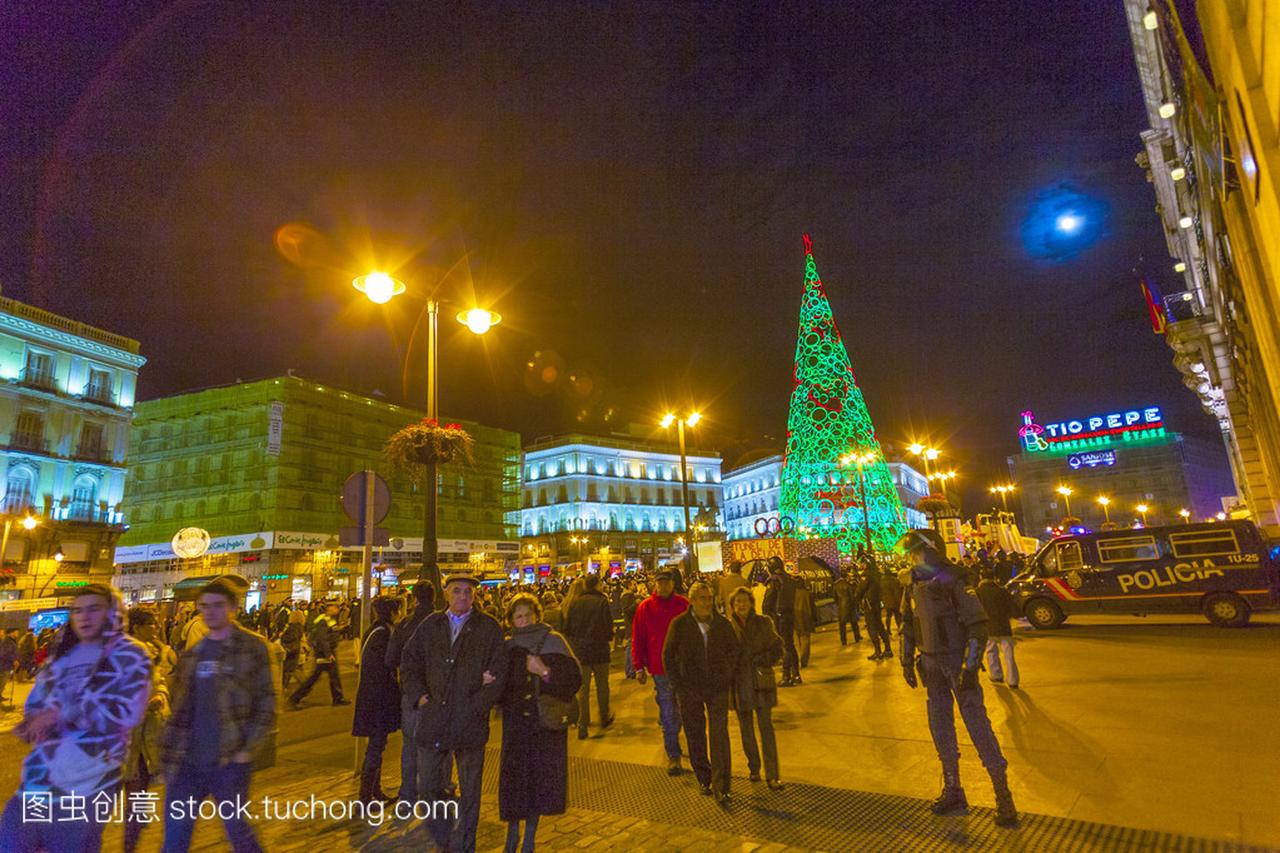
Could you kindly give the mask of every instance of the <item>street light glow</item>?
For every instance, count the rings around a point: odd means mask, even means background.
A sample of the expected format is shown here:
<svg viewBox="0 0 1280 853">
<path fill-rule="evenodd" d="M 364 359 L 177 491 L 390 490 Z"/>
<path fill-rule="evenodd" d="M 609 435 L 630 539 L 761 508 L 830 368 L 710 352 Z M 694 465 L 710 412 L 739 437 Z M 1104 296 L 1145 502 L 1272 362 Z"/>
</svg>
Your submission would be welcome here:
<svg viewBox="0 0 1280 853">
<path fill-rule="evenodd" d="M 925 449 L 923 445 L 917 443 L 913 443 L 907 448 L 910 453 L 914 455 L 921 455 Z"/>
<path fill-rule="evenodd" d="M 29 531 L 34 529 L 39 523 L 38 519 L 32 516 L 28 515 L 21 522 L 23 528 Z"/>
<path fill-rule="evenodd" d="M 495 325 L 501 322 L 501 314 L 476 307 L 467 311 L 461 312 L 457 315 L 456 319 L 473 333 L 477 335 L 483 335 Z"/>
<path fill-rule="evenodd" d="M 1110 498 L 1106 496 L 1099 496 L 1096 501 L 1104 507 L 1108 507 L 1111 502 Z"/>
<path fill-rule="evenodd" d="M 405 292 L 406 287 L 403 282 L 384 272 L 378 271 L 372 272 L 355 278 L 352 283 L 357 290 L 365 294 L 368 299 L 377 304 L 384 304 L 388 302 L 394 297 Z"/>
<path fill-rule="evenodd" d="M 1060 485 L 1056 490 L 1057 492 L 1065 497 L 1069 497 L 1075 491 L 1069 487 L 1064 485 Z"/>
<path fill-rule="evenodd" d="M 673 413 L 667 413 L 662 419 L 660 423 L 661 427 L 665 429 L 670 427 L 675 422 L 676 418 Z"/>
<path fill-rule="evenodd" d="M 1056 221 L 1056 226 L 1059 231 L 1070 234 L 1078 231 L 1083 224 L 1083 218 L 1076 214 L 1072 213 L 1064 213 L 1059 215 Z"/>
<path fill-rule="evenodd" d="M 693 427 L 701 420 L 702 416 L 700 413 L 696 411 L 689 415 L 685 422 L 687 426 Z"/>
<path fill-rule="evenodd" d="M 932 448 L 925 449 L 925 458 L 931 461 L 935 460 L 940 456 L 940 451 L 936 449 Z"/>
<path fill-rule="evenodd" d="M 1189 518 L 1191 514 L 1189 510 L 1183 508 L 1178 511 L 1178 513 L 1183 519 Z"/>
</svg>

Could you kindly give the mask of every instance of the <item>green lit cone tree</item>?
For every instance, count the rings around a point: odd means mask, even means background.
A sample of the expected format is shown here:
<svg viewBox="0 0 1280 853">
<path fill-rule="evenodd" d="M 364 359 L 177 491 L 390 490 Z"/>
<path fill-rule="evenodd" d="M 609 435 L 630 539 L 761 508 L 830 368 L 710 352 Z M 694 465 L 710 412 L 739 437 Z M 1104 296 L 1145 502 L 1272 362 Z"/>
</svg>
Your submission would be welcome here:
<svg viewBox="0 0 1280 853">
<path fill-rule="evenodd" d="M 805 237 L 805 281 L 800 313 L 792 392 L 788 413 L 787 438 L 780 487 L 780 515 L 794 519 L 797 526 L 811 529 L 811 536 L 838 538 L 842 552 L 850 553 L 865 542 L 864 517 L 873 549 L 887 552 L 906 529 L 904 511 L 838 328 L 816 267 L 810 237 Z M 841 465 L 840 459 L 850 453 L 857 455 L 872 454 L 874 460 L 862 466 L 861 483 L 856 464 Z"/>
</svg>

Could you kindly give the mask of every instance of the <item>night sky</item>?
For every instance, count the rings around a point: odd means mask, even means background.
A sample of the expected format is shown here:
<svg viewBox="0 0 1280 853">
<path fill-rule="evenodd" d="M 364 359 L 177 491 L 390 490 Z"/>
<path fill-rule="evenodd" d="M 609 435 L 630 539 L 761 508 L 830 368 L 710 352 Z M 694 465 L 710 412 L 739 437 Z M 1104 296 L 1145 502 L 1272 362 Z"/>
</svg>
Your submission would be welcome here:
<svg viewBox="0 0 1280 853">
<path fill-rule="evenodd" d="M 974 490 L 999 478 L 1026 406 L 1047 419 L 1159 404 L 1173 428 L 1211 436 L 1217 431 L 1170 364 L 1171 351 L 1150 330 L 1136 277 L 1147 271 L 1168 291 L 1177 287 L 1143 172 L 1133 163 L 1145 117 L 1121 0 L 803 4 L 486 4 L 271 2 L 21 2 L 0 4 L 0 281 L 6 294 L 138 339 L 149 361 L 140 378 L 141 399 L 285 371 L 417 403 L 422 394 L 421 341 L 407 347 L 420 304 L 367 305 L 348 281 L 373 266 L 393 269 L 418 294 L 443 281 L 441 296 L 502 311 L 504 322 L 481 340 L 449 320 L 441 343 L 442 409 L 536 435 L 655 419 L 667 404 L 693 402 L 707 412 L 705 442 L 734 454 L 783 439 L 803 275 L 802 232 L 813 234 L 817 263 L 882 441 L 931 434 Z M 1053 230 L 1066 208 L 1082 215 L 1073 235 Z"/>
</svg>

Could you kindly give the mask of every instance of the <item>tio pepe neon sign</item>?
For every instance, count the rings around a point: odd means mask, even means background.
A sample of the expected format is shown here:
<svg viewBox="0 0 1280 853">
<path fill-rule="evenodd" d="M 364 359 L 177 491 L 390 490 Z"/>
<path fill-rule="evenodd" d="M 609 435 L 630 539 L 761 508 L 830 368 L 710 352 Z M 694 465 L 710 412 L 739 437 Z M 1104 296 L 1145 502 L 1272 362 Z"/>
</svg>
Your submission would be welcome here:
<svg viewBox="0 0 1280 853">
<path fill-rule="evenodd" d="M 1019 435 L 1025 449 L 1029 452 L 1045 451 L 1054 444 L 1063 442 L 1120 435 L 1127 433 L 1163 427 L 1162 413 L 1159 407 L 1151 406 L 1143 408 L 1050 423 L 1045 425 L 1036 424 L 1031 410 L 1022 411 L 1023 426 L 1019 429 Z"/>
</svg>

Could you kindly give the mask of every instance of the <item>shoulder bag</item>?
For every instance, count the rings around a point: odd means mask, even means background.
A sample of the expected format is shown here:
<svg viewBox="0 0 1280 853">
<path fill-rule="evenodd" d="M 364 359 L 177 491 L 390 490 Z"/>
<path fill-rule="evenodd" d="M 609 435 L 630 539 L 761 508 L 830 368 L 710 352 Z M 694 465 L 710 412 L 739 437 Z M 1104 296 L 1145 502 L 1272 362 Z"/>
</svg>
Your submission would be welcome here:
<svg viewBox="0 0 1280 853">
<path fill-rule="evenodd" d="M 550 731 L 564 731 L 578 722 L 579 710 L 576 699 L 565 700 L 542 692 L 542 678 L 534 676 L 534 697 L 537 704 L 540 727 Z M 550 631 L 548 631 L 538 643 L 532 654 L 538 657 Z"/>
</svg>

